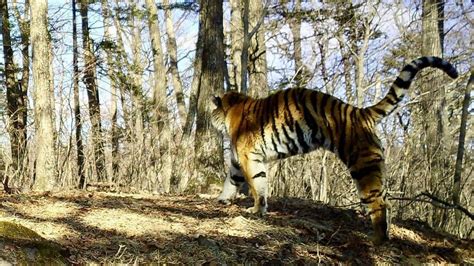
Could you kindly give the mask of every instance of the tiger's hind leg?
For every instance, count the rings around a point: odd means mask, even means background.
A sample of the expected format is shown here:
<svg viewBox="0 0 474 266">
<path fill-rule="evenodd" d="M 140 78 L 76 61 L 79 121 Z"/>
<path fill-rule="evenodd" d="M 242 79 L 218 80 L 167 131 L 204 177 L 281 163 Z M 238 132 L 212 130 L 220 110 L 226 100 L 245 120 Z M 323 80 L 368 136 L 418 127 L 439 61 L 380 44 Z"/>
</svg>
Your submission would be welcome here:
<svg viewBox="0 0 474 266">
<path fill-rule="evenodd" d="M 239 163 L 234 159 L 232 159 L 231 162 L 229 174 L 226 178 L 224 182 L 223 188 L 221 194 L 217 197 L 218 202 L 226 205 L 230 205 L 240 189 L 245 185 L 245 179 L 240 167 Z"/>
<path fill-rule="evenodd" d="M 247 209 L 247 212 L 257 214 L 264 216 L 267 211 L 267 196 L 268 192 L 266 170 L 265 164 L 263 162 L 263 158 L 255 155 L 251 155 L 249 159 L 244 155 L 240 160 L 242 166 L 242 170 L 249 187 L 249 189 L 254 199 L 254 206 Z"/>
<path fill-rule="evenodd" d="M 377 245 L 389 239 L 390 213 L 389 215 L 390 208 L 389 204 L 384 199 L 384 194 L 382 178 L 383 167 L 384 167 L 383 159 L 380 158 L 377 162 L 364 165 L 354 170 L 351 169 L 351 175 L 357 185 L 361 202 L 367 207 L 369 216 L 370 216 L 375 235 L 373 240 Z"/>
</svg>

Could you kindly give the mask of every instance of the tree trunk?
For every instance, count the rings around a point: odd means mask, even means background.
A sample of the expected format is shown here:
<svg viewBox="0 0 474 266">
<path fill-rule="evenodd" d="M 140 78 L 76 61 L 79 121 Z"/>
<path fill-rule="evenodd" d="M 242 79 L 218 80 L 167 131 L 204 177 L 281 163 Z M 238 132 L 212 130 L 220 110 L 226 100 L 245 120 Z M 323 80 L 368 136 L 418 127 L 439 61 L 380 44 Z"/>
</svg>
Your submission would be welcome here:
<svg viewBox="0 0 474 266">
<path fill-rule="evenodd" d="M 28 82 L 17 82 L 15 75 L 16 75 L 15 65 L 13 55 L 13 50 L 10 33 L 9 10 L 7 0 L 0 0 L 0 14 L 2 14 L 2 24 L 3 50 L 5 66 L 5 73 L 7 101 L 8 123 L 8 130 L 10 138 L 13 171 L 14 171 L 12 178 L 16 178 L 23 174 L 25 165 L 24 161 L 26 150 L 26 114 L 27 110 L 26 101 L 26 91 L 28 86 Z M 29 63 L 29 58 L 24 62 L 23 69 L 23 74 L 28 73 Z M 9 173 L 6 173 L 7 177 L 4 183 L 8 188 L 9 177 Z M 22 45 L 24 40 L 25 35 L 22 35 Z M 25 49 L 22 49 L 22 53 L 24 53 Z M 21 86 L 26 84 L 26 87 Z"/>
<path fill-rule="evenodd" d="M 161 46 L 161 37 L 158 19 L 157 8 L 153 0 L 146 0 L 146 7 L 149 12 L 148 21 L 153 52 L 154 74 L 154 91 L 153 89 L 154 115 L 153 124 L 156 129 L 159 143 L 159 149 L 161 164 L 161 175 L 160 173 L 162 187 L 165 192 L 170 192 L 171 186 L 172 166 L 170 150 L 171 135 L 169 121 L 169 113 L 166 98 L 166 72 L 163 59 L 163 54 Z"/>
<path fill-rule="evenodd" d="M 35 177 L 33 189 L 39 191 L 46 191 L 51 190 L 55 187 L 56 169 L 56 151 L 54 143 L 55 129 L 53 118 L 53 106 L 51 106 L 51 98 L 55 98 L 50 89 L 52 82 L 49 69 L 50 59 L 49 39 L 48 38 L 49 34 L 47 28 L 47 0 L 34 0 L 31 5 L 31 39 L 33 55 L 33 70 L 34 92 L 35 109 L 36 139 L 36 162 Z"/>
<path fill-rule="evenodd" d="M 474 67 L 471 67 L 471 72 L 469 80 L 465 90 L 464 98 L 462 108 L 458 147 L 457 152 L 455 168 L 455 171 L 453 179 L 452 200 L 455 205 L 460 205 L 461 187 L 461 176 L 462 172 L 463 158 L 465 147 L 465 143 L 467 124 L 469 110 L 470 99 L 470 95 L 474 85 Z M 458 210 L 455 213 L 455 224 L 461 227 L 461 214 Z M 458 227 L 458 233 L 460 231 Z"/>
<path fill-rule="evenodd" d="M 439 189 L 438 185 L 444 178 L 444 170 L 450 165 L 445 165 L 446 149 L 444 149 L 443 138 L 444 133 L 445 119 L 442 114 L 445 106 L 445 86 L 440 85 L 440 81 L 436 79 L 437 73 L 433 73 L 425 75 L 426 80 L 423 82 L 422 91 L 427 93 L 422 99 L 420 106 L 420 114 L 423 119 L 421 120 L 422 130 L 426 134 L 419 134 L 425 137 L 421 142 L 425 144 L 430 172 L 430 190 L 436 193 Z M 443 14 L 444 4 L 442 0 L 424 0 L 422 14 L 422 45 L 421 54 L 424 56 L 435 56 L 442 57 L 443 53 L 442 47 L 443 47 L 442 39 L 443 31 Z M 447 220 L 447 213 L 442 210 L 433 210 L 432 217 L 433 226 L 440 228 L 444 226 Z M 432 89 L 437 87 L 436 91 Z"/>
<path fill-rule="evenodd" d="M 262 1 L 250 1 L 249 23 L 250 33 L 248 33 L 250 41 L 249 62 L 248 66 L 249 80 L 249 85 L 248 94 L 253 97 L 265 97 L 268 93 L 267 68 L 265 37 L 265 30 L 263 26 L 263 22 L 265 17 L 266 11 Z"/>
<path fill-rule="evenodd" d="M 307 82 L 306 72 L 306 68 L 303 63 L 302 57 L 301 40 L 301 0 L 295 0 L 293 14 L 289 22 L 289 26 L 291 30 L 293 38 L 293 42 L 294 50 L 293 55 L 295 66 L 295 79 L 297 87 L 304 87 Z M 324 62 L 321 63 L 324 64 Z"/>
<path fill-rule="evenodd" d="M 167 38 L 167 49 L 169 57 L 169 69 L 171 73 L 174 91 L 178 109 L 178 114 L 180 123 L 182 128 L 184 128 L 186 121 L 186 108 L 184 100 L 184 95 L 183 91 L 181 78 L 178 70 L 178 66 L 177 47 L 175 33 L 174 31 L 171 10 L 168 6 L 169 6 L 169 0 L 163 0 L 164 10 L 165 14 Z"/>
<path fill-rule="evenodd" d="M 79 188 L 81 189 L 85 188 L 84 156 L 84 151 L 82 139 L 82 122 L 80 110 L 79 87 L 79 79 L 78 56 L 77 29 L 76 16 L 76 0 L 72 0 L 72 9 L 73 31 L 73 83 L 74 105 L 74 115 L 76 128 L 75 131 L 76 142 L 77 156 L 76 160 L 77 166 L 77 172 L 79 179 Z"/>
<path fill-rule="evenodd" d="M 243 32 L 243 22 L 242 11 L 243 5 L 241 0 L 230 0 L 231 10 L 230 36 L 231 42 L 231 49 L 230 54 L 232 64 L 231 65 L 231 88 L 229 89 L 240 91 L 241 86 L 242 74 L 242 52 L 244 39 Z M 243 1 L 247 4 L 248 4 L 248 1 Z M 248 14 L 246 17 L 248 18 Z"/>
<path fill-rule="evenodd" d="M 92 50 L 92 41 L 89 35 L 88 14 L 88 0 L 81 0 L 80 11 L 82 19 L 83 48 L 84 52 L 84 62 L 83 79 L 87 92 L 89 108 L 89 112 L 91 123 L 91 142 L 93 146 L 97 180 L 102 181 L 106 181 L 105 161 L 103 143 L 101 123 L 100 105 L 98 88 L 96 82 L 96 59 Z"/>
<path fill-rule="evenodd" d="M 133 112 L 134 127 L 133 132 L 135 146 L 138 150 L 136 152 L 137 158 L 140 158 L 143 150 L 144 138 L 144 97 L 142 87 L 143 82 L 142 77 L 144 66 L 142 65 L 143 59 L 141 53 L 142 49 L 140 29 L 140 21 L 135 21 L 135 14 L 139 11 L 132 11 L 132 15 L 130 21 L 129 21 L 132 32 L 131 40 L 132 58 L 133 63 L 130 69 L 132 73 L 132 84 L 131 88 Z M 137 4 L 131 3 L 132 9 L 138 9 Z"/>
<path fill-rule="evenodd" d="M 191 90 L 189 98 L 189 103 L 185 126 L 183 132 L 184 138 L 188 139 L 191 135 L 192 130 L 194 123 L 197 110 L 197 106 L 200 89 L 201 84 L 202 54 L 203 51 L 202 40 L 203 39 L 201 30 L 199 31 L 196 46 L 195 58 L 193 64 L 193 70 L 194 70 L 192 83 L 191 86 Z"/>
<path fill-rule="evenodd" d="M 341 54 L 342 58 L 341 58 L 343 65 L 344 78 L 345 86 L 345 91 L 346 101 L 347 103 L 351 103 L 353 102 L 353 98 L 352 83 L 353 85 L 352 77 L 351 72 L 352 74 L 352 66 L 350 53 L 346 47 L 345 46 L 342 31 L 338 37 L 338 41 Z"/>
<path fill-rule="evenodd" d="M 222 136 L 211 126 L 210 119 L 211 106 L 209 102 L 211 96 L 216 93 L 222 92 L 224 79 L 223 67 L 224 61 L 223 11 L 223 4 L 222 0 L 202 0 L 201 5 L 199 31 L 202 31 L 202 39 L 203 43 L 201 83 L 198 101 L 195 144 L 196 157 L 195 157 L 197 176 L 197 187 L 201 187 L 202 190 L 206 190 L 209 184 L 223 179 L 224 175 L 223 166 L 223 157 Z"/>
<path fill-rule="evenodd" d="M 102 0 L 101 4 L 103 12 L 104 22 L 104 39 L 107 43 L 107 47 L 105 49 L 107 59 L 107 75 L 109 76 L 111 91 L 111 104 L 110 108 L 111 118 L 111 125 L 110 140 L 112 147 L 111 151 L 112 165 L 112 182 L 116 182 L 119 166 L 118 157 L 119 139 L 119 135 L 117 121 L 118 110 L 117 107 L 118 98 L 117 79 L 114 70 L 118 65 L 114 60 L 111 47 L 109 47 L 113 42 L 111 35 L 110 24 L 111 26 L 111 13 L 108 5 L 108 1 Z"/>
<path fill-rule="evenodd" d="M 30 73 L 30 57 L 29 53 L 30 43 L 30 29 L 29 12 L 25 12 L 21 15 L 16 5 L 13 1 L 15 17 L 18 22 L 20 30 L 21 55 L 22 59 L 22 72 L 21 79 L 18 83 L 20 95 L 17 99 L 18 107 L 17 111 L 18 113 L 18 124 L 19 128 L 18 141 L 20 145 L 18 160 L 18 165 L 22 168 L 19 172 L 20 175 L 25 175 L 28 173 L 27 152 L 27 113 L 28 105 L 27 94 L 29 85 Z M 28 0 L 25 0 L 24 5 L 24 10 L 29 10 L 30 6 Z"/>
<path fill-rule="evenodd" d="M 243 0 L 242 7 L 242 36 L 243 34 L 242 46 L 240 56 L 240 80 L 239 91 L 246 94 L 248 93 L 248 87 L 247 83 L 248 79 L 248 71 L 249 49 L 250 44 L 249 27 L 249 12 L 250 14 L 249 1 L 251 0 Z"/>
</svg>

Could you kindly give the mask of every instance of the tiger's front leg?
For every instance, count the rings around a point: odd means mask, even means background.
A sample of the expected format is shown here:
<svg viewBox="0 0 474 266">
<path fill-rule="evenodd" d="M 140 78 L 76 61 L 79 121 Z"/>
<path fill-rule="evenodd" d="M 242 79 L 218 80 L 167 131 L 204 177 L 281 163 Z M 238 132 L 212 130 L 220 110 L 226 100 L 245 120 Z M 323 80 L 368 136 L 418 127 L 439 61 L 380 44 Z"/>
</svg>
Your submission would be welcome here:
<svg viewBox="0 0 474 266">
<path fill-rule="evenodd" d="M 263 157 L 257 156 L 253 154 L 249 154 L 250 159 L 246 156 L 242 156 L 245 158 L 240 158 L 241 165 L 244 176 L 249 186 L 250 191 L 254 199 L 254 206 L 247 209 L 247 212 L 255 214 L 259 214 L 263 217 L 267 212 L 267 200 L 268 190 L 266 174 L 266 168 L 263 162 Z"/>
<path fill-rule="evenodd" d="M 236 196 L 238 191 L 241 189 L 245 182 L 245 179 L 240 167 L 239 163 L 233 158 L 231 160 L 229 175 L 226 177 L 221 194 L 217 197 L 218 202 L 227 205 L 231 205 L 232 201 Z"/>
</svg>

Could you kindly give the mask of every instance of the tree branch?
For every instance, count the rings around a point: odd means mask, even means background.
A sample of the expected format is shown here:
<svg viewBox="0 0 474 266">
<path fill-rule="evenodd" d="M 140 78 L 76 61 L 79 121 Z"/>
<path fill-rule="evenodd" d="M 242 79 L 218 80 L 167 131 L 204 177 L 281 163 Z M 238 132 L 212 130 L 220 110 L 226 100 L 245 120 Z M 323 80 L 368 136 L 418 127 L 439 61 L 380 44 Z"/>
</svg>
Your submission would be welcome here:
<svg viewBox="0 0 474 266">
<path fill-rule="evenodd" d="M 391 197 L 388 199 L 393 200 L 406 200 L 414 202 L 424 202 L 429 203 L 437 207 L 447 209 L 456 209 L 460 211 L 466 215 L 472 220 L 474 220 L 474 215 L 470 211 L 463 207 L 457 204 L 453 204 L 441 199 L 427 192 L 423 192 L 411 198 L 403 197 Z M 430 199 L 430 200 L 423 199 L 419 199 L 424 196 Z M 445 206 L 441 206 L 435 203 L 439 203 L 443 205 Z"/>
</svg>

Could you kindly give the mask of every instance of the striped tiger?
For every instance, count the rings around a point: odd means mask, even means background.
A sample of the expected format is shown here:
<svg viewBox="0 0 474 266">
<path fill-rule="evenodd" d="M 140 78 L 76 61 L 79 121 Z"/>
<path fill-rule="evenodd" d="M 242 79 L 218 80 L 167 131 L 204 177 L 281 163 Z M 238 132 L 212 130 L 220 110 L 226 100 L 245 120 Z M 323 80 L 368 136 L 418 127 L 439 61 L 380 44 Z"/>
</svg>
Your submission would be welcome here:
<svg viewBox="0 0 474 266">
<path fill-rule="evenodd" d="M 452 78 L 458 77 L 456 69 L 449 63 L 438 57 L 421 57 L 406 65 L 391 86 L 386 96 L 375 105 L 365 108 L 359 108 L 346 103 L 335 97 L 315 90 L 296 88 L 278 91 L 265 98 L 255 99 L 240 93 L 231 91 L 220 97 L 213 97 L 214 107 L 211 120 L 214 126 L 228 135 L 231 141 L 231 154 L 230 173 L 225 180 L 222 192 L 218 198 L 219 202 L 229 204 L 240 187 L 246 182 L 254 199 L 254 206 L 246 210 L 251 213 L 265 214 L 267 209 L 267 174 L 265 163 L 297 154 L 307 153 L 320 147 L 335 153 L 347 167 L 357 186 L 361 202 L 366 205 L 373 225 L 375 242 L 380 243 L 389 239 L 389 205 L 386 200 L 383 187 L 384 161 L 383 149 L 380 140 L 376 134 L 376 124 L 383 118 L 392 113 L 405 94 L 416 74 L 422 69 L 429 67 L 441 69 Z"/>
</svg>

